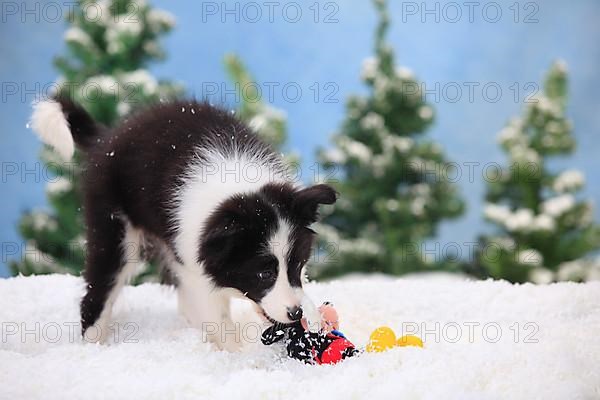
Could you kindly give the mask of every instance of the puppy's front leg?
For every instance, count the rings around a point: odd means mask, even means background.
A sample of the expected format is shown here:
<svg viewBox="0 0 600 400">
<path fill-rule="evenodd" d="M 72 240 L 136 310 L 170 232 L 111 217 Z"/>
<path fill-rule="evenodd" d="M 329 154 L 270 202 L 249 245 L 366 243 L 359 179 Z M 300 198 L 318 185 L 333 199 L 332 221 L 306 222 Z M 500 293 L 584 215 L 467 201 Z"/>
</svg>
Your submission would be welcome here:
<svg viewBox="0 0 600 400">
<path fill-rule="evenodd" d="M 221 311 L 221 318 L 222 322 L 220 327 L 221 331 L 219 347 L 224 350 L 231 352 L 235 352 L 240 350 L 243 344 L 239 327 L 231 320 L 231 306 L 230 301 L 231 297 L 224 290 L 220 296 L 220 301 L 222 305 Z"/>
<path fill-rule="evenodd" d="M 178 290 L 178 306 L 180 312 L 192 326 L 203 331 L 208 342 L 215 344 L 220 350 L 237 351 L 241 346 L 241 340 L 239 332 L 230 317 L 229 295 L 224 291 L 216 288 L 205 278 L 194 274 L 188 274 L 184 277 L 180 275 Z"/>
</svg>

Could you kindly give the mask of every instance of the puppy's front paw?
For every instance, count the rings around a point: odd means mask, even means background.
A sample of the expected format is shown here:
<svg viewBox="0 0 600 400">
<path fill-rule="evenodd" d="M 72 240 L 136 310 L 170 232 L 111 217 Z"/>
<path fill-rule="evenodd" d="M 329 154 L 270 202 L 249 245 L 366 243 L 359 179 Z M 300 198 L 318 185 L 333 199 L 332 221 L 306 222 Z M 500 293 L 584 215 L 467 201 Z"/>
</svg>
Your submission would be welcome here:
<svg viewBox="0 0 600 400">
<path fill-rule="evenodd" d="M 107 340 L 109 336 L 109 328 L 107 324 L 100 324 L 96 323 L 96 324 L 90 326 L 84 331 L 83 336 L 83 341 L 89 343 L 98 343 L 103 344 L 107 343 Z"/>
<path fill-rule="evenodd" d="M 225 342 L 221 344 L 221 350 L 234 353 L 235 352 L 239 352 L 241 351 L 243 347 L 243 343 L 241 341 L 237 340 L 233 340 L 233 338 L 230 339 L 232 340 L 225 341 Z"/>
<path fill-rule="evenodd" d="M 209 341 L 213 343 L 218 349 L 230 352 L 238 352 L 242 349 L 244 344 L 237 326 L 231 322 L 224 322 L 220 324 L 220 328 L 217 332 L 213 332 L 213 334 L 208 336 Z"/>
</svg>

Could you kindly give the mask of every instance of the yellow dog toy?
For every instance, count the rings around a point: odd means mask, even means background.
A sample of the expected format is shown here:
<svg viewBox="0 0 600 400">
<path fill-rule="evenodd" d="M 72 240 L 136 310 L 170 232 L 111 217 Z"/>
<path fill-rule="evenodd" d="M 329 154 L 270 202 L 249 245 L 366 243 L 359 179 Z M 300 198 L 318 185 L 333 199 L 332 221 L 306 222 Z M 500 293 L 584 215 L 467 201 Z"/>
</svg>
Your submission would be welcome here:
<svg viewBox="0 0 600 400">
<path fill-rule="evenodd" d="M 373 331 L 370 337 L 369 342 L 366 347 L 366 352 L 382 352 L 397 346 L 401 347 L 412 346 L 424 348 L 423 342 L 419 337 L 412 335 L 406 335 L 397 339 L 396 335 L 392 329 L 386 326 L 382 326 Z"/>
</svg>

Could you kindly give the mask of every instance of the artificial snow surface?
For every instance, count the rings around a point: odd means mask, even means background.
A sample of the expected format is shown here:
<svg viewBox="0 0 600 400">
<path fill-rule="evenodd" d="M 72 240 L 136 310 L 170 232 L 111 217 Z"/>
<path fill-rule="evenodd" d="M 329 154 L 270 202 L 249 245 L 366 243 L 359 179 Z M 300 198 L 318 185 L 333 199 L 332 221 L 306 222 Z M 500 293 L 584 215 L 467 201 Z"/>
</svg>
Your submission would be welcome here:
<svg viewBox="0 0 600 400">
<path fill-rule="evenodd" d="M 316 399 L 596 399 L 600 398 L 600 283 L 563 283 L 546 286 L 516 285 L 496 281 L 474 282 L 451 278 L 421 279 L 358 278 L 323 284 L 308 284 L 307 291 L 315 302 L 329 300 L 335 304 L 341 316 L 341 330 L 358 346 L 364 346 L 371 331 L 379 325 L 388 325 L 398 332 L 417 326 L 426 348 L 396 348 L 385 353 L 365 354 L 334 366 L 309 366 L 285 358 L 280 347 L 249 343 L 241 354 L 215 351 L 203 341 L 199 332 L 187 326 L 177 313 L 175 293 L 171 289 L 154 284 L 125 288 L 115 307 L 114 319 L 120 328 L 118 340 L 109 345 L 83 344 L 78 335 L 78 302 L 83 290 L 83 281 L 72 276 L 52 275 L 0 280 L 0 321 L 2 325 L 0 348 L 0 398 L 92 399 L 99 398 Z M 235 304 L 239 320 L 249 326 L 253 316 L 244 304 Z"/>
</svg>

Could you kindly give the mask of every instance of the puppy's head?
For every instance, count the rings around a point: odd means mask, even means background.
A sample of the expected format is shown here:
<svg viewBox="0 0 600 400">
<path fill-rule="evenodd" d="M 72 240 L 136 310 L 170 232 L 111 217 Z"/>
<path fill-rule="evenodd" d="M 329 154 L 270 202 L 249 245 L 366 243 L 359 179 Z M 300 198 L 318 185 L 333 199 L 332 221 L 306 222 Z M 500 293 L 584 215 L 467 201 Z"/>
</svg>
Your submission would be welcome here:
<svg viewBox="0 0 600 400">
<path fill-rule="evenodd" d="M 206 223 L 200 246 L 199 261 L 203 263 L 206 272 L 217 286 L 237 289 L 256 303 L 271 322 L 289 323 L 300 318 L 302 314 L 300 307 L 303 295 L 302 286 L 304 267 L 311 254 L 315 233 L 309 227 L 318 217 L 319 204 L 334 204 L 337 195 L 329 185 L 320 184 L 299 190 L 288 184 L 271 184 L 263 186 L 258 192 L 235 195 L 220 204 Z"/>
</svg>

